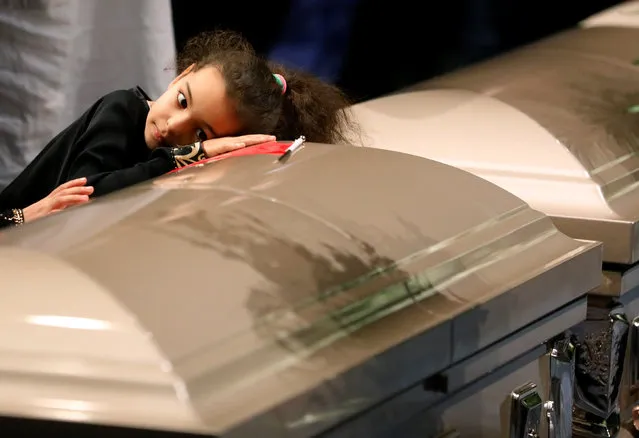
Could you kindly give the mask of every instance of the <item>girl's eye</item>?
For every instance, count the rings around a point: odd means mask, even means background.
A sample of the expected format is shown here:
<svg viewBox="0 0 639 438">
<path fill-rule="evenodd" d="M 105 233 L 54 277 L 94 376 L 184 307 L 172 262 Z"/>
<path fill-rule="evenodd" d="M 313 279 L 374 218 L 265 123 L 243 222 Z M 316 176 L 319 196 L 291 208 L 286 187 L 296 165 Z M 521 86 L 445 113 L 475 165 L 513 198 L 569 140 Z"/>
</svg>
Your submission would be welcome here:
<svg viewBox="0 0 639 438">
<path fill-rule="evenodd" d="M 186 98 L 183 93 L 179 92 L 178 91 L 177 99 L 179 106 L 185 109 L 187 108 L 187 102 Z"/>
<path fill-rule="evenodd" d="M 197 130 L 196 131 L 196 135 L 199 141 L 203 141 L 207 140 L 207 135 L 204 130 L 200 129 L 199 129 Z"/>
</svg>

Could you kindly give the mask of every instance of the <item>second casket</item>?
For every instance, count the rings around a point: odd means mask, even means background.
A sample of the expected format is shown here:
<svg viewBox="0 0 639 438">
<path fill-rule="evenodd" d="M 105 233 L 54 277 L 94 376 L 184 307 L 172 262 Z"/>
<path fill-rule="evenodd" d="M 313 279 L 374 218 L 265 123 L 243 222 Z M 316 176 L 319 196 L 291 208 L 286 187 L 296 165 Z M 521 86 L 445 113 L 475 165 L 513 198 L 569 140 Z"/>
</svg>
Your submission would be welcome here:
<svg viewBox="0 0 639 438">
<path fill-rule="evenodd" d="M 639 45 L 639 28 L 604 26 L 571 30 L 480 64 L 429 81 L 402 92 L 360 104 L 354 107 L 372 146 L 428 157 L 469 171 L 504 188 L 550 216 L 562 231 L 573 237 L 604 242 L 607 282 L 597 293 L 621 299 L 632 319 L 639 314 L 639 143 Z M 606 418 L 615 414 L 619 369 L 614 364 L 623 358 L 623 342 L 628 324 L 618 308 L 611 315 L 610 327 L 602 329 L 614 333 L 609 340 L 611 355 L 601 367 L 591 366 L 609 373 L 607 378 L 590 380 L 586 392 L 585 411 Z M 593 317 L 604 327 L 604 316 L 618 301 L 603 300 L 597 312 L 593 306 Z M 632 374 L 638 376 L 639 367 L 632 363 Z M 604 390 L 594 390 L 597 385 L 613 385 Z M 639 377 L 634 377 L 632 385 L 639 383 Z M 639 327 L 639 319 L 630 326 Z"/>
<path fill-rule="evenodd" d="M 569 429 L 573 397 L 563 390 L 575 378 L 570 329 L 585 319 L 587 293 L 600 284 L 601 245 L 572 239 L 557 230 L 551 220 L 508 192 L 471 174 L 440 163 L 403 154 L 363 148 L 310 144 L 284 163 L 268 155 L 238 157 L 187 169 L 96 200 L 92 203 L 1 234 L 0 239 L 0 274 L 4 291 L 0 315 L 0 429 L 9 436 L 45 436 L 55 430 L 68 437 L 137 429 L 212 436 L 235 437 L 378 436 L 426 410 L 438 417 L 427 437 L 455 429 L 478 437 L 519 436 L 548 427 L 547 413 L 556 430 Z M 440 407 L 457 397 L 474 405 L 470 422 L 466 403 L 452 413 Z M 362 422 L 363 414 L 382 405 L 398 412 Z M 503 423 L 502 402 L 508 401 L 510 419 Z"/>
<path fill-rule="evenodd" d="M 639 1 L 635 0 L 625 0 L 615 6 L 600 12 L 583 20 L 579 25 L 582 27 L 628 27 L 639 28 Z"/>
</svg>

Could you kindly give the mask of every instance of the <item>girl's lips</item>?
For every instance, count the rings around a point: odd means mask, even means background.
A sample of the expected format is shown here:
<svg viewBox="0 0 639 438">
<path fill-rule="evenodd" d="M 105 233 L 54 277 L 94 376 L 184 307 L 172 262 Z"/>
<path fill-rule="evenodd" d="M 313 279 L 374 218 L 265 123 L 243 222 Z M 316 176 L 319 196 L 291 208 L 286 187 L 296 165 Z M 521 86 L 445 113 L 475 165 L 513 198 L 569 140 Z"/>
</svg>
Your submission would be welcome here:
<svg viewBox="0 0 639 438">
<path fill-rule="evenodd" d="M 163 138 L 159 131 L 159 130 L 155 124 L 153 124 L 153 135 L 155 139 L 161 142 L 162 140 L 163 142 Z"/>
<path fill-rule="evenodd" d="M 164 137 L 165 136 L 162 136 L 155 122 L 153 125 L 153 136 L 156 140 L 157 141 L 159 146 L 161 146 L 166 145 L 166 141 Z"/>
</svg>

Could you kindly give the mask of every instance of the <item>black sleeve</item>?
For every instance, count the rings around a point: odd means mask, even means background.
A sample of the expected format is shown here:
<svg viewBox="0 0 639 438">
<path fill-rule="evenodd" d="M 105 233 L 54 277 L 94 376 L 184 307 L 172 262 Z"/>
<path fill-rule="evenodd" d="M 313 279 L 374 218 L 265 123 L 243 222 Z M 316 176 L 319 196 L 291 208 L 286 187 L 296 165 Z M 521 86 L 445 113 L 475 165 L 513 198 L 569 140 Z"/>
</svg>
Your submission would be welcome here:
<svg viewBox="0 0 639 438">
<path fill-rule="evenodd" d="M 168 172 L 175 168 L 170 152 L 169 148 L 160 148 L 154 152 L 150 160 L 140 163 L 128 168 L 107 172 L 95 173 L 87 176 L 87 185 L 94 187 L 93 196 L 99 196 L 107 194 L 156 177 Z M 69 181 L 87 174 L 80 169 L 79 173 L 70 175 Z"/>
<path fill-rule="evenodd" d="M 142 163 L 137 164 L 130 168 L 120 170 L 104 174 L 93 175 L 87 178 L 87 185 L 94 187 L 94 196 L 98 196 L 154 178 L 170 171 L 176 168 L 180 168 L 197 162 L 206 158 L 206 157 L 200 142 L 189 145 L 169 148 L 170 147 L 159 147 L 152 152 L 150 160 Z M 98 185 L 101 190 L 98 192 Z"/>
<path fill-rule="evenodd" d="M 0 229 L 12 226 L 20 225 L 24 223 L 24 216 L 21 209 L 12 209 L 0 212 Z"/>
<path fill-rule="evenodd" d="M 87 178 L 87 184 L 94 186 L 94 195 L 99 196 L 161 175 L 175 168 L 175 163 L 169 151 L 159 151 L 149 155 L 149 151 L 144 141 L 143 129 L 147 113 L 144 103 L 136 96 L 130 92 L 123 91 L 109 94 L 97 109 L 77 142 L 77 146 L 81 151 L 70 166 L 67 180 L 83 177 Z"/>
</svg>

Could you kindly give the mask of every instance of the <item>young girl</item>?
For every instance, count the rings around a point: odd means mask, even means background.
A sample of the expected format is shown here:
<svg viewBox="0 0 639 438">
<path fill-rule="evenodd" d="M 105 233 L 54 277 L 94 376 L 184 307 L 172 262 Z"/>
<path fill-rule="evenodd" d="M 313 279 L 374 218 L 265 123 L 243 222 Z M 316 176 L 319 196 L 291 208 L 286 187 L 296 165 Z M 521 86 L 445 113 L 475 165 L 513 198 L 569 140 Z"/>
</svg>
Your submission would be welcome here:
<svg viewBox="0 0 639 438">
<path fill-rule="evenodd" d="M 0 211 L 0 228 L 21 225 L 74 205 L 82 204 L 88 202 L 89 198 L 93 191 L 93 187 L 85 186 L 87 178 L 79 178 L 65 183 L 53 190 L 49 195 L 37 202 L 23 209 L 17 208 L 8 209 L 4 211 Z"/>
<path fill-rule="evenodd" d="M 59 185 L 74 178 L 86 177 L 88 185 L 93 186 L 95 195 L 99 196 L 163 174 L 176 168 L 235 149 L 280 138 L 290 140 L 302 135 L 310 142 L 337 143 L 344 142 L 355 127 L 348 112 L 349 102 L 338 89 L 304 73 L 291 71 L 268 63 L 255 55 L 251 46 L 238 34 L 226 31 L 199 35 L 188 43 L 178 61 L 179 74 L 157 100 L 152 101 L 141 88 L 116 91 L 101 98 L 77 120 L 56 136 L 12 183 L 0 195 L 0 209 L 19 208 L 35 203 Z"/>
</svg>

